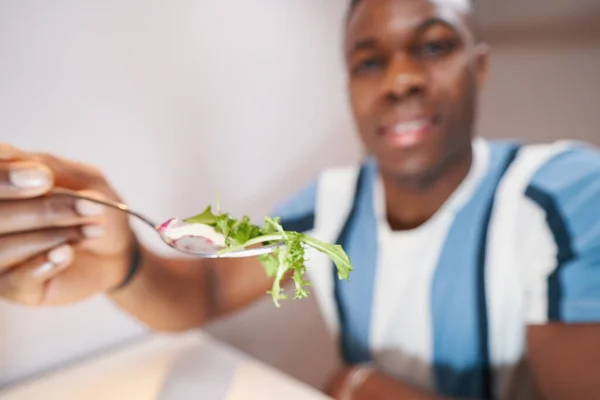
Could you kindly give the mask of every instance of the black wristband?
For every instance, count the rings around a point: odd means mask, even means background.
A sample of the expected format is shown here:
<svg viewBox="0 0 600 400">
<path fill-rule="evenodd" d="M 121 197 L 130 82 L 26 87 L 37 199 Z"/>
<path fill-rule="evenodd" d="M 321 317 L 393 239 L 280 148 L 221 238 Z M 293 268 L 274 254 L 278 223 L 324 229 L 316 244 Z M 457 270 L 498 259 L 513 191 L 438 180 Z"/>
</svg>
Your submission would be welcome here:
<svg viewBox="0 0 600 400">
<path fill-rule="evenodd" d="M 119 285 L 112 289 L 112 291 L 117 291 L 125 287 L 130 283 L 137 273 L 141 265 L 141 249 L 138 241 L 135 239 L 130 255 L 130 262 L 128 271 L 127 275 L 123 281 Z"/>
</svg>

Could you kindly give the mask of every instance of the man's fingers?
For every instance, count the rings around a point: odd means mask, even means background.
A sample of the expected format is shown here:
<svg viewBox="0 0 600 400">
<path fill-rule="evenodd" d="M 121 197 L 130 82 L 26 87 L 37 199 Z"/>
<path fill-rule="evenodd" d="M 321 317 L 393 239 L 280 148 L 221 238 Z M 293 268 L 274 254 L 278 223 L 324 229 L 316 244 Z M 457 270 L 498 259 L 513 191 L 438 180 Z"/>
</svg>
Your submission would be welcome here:
<svg viewBox="0 0 600 400">
<path fill-rule="evenodd" d="M 101 223 L 106 211 L 106 207 L 98 204 L 64 195 L 56 194 L 25 200 L 0 202 L 0 235 L 13 234 L 50 228 L 65 227 L 95 223 Z"/>
<path fill-rule="evenodd" d="M 52 187 L 54 178 L 51 170 L 46 166 L 42 164 L 30 161 L 0 162 L 0 200 L 11 199 L 22 199 L 34 197 L 44 194 Z"/>
<path fill-rule="evenodd" d="M 0 297 L 27 305 L 33 306 L 40 305 L 43 301 L 47 282 L 70 265 L 74 259 L 74 250 L 70 245 L 65 244 L 54 248 L 47 252 L 31 259 L 13 269 L 0 275 Z"/>
<path fill-rule="evenodd" d="M 30 259 L 61 245 L 80 240 L 84 238 L 82 229 L 74 227 L 64 228 L 51 229 L 35 232 L 31 232 L 0 237 L 0 274 L 25 262 Z"/>
<path fill-rule="evenodd" d="M 83 190 L 88 189 L 104 191 L 108 186 L 102 174 L 94 167 L 90 165 L 61 158 L 48 154 L 38 154 L 32 154 L 33 159 L 47 166 L 52 172 L 54 176 L 55 185 L 59 187 L 63 187 L 76 190 Z"/>
<path fill-rule="evenodd" d="M 74 161 L 44 153 L 27 153 L 7 144 L 0 143 L 0 199 L 13 198 L 24 198 L 33 197 L 46 192 L 51 186 L 63 187 L 75 190 L 97 190 L 109 195 L 113 200 L 117 200 L 116 195 L 99 170 L 91 165 Z M 16 172 L 14 177 L 17 182 L 12 182 L 8 171 L 18 167 L 24 167 Z M 36 167 L 41 165 L 46 174 L 40 173 L 38 168 L 29 169 L 25 167 Z M 48 173 L 50 178 L 47 182 L 42 180 Z"/>
<path fill-rule="evenodd" d="M 26 153 L 18 149 L 17 148 L 6 143 L 0 143 L 0 161 L 5 161 L 20 160 L 28 158 Z"/>
</svg>

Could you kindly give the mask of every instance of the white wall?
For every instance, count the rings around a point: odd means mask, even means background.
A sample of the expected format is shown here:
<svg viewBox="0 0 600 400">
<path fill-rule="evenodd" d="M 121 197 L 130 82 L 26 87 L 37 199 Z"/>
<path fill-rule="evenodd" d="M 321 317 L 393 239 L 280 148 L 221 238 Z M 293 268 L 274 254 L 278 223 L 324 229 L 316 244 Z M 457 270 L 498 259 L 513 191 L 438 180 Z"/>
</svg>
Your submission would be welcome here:
<svg viewBox="0 0 600 400">
<path fill-rule="evenodd" d="M 591 142 L 600 146 L 600 36 L 595 43 L 554 45 L 550 43 L 534 43 L 523 46 L 514 45 L 504 46 L 500 44 L 493 46 L 492 51 L 490 78 L 484 94 L 479 129 L 480 135 L 496 138 L 514 138 L 537 142 L 567 138 Z"/>
<path fill-rule="evenodd" d="M 343 0 L 236 0 L 163 2 L 152 1 L 1 0 L 0 9 L 0 139 L 30 149 L 40 149 L 91 162 L 102 168 L 131 205 L 158 219 L 193 214 L 215 199 L 216 190 L 221 191 L 222 206 L 234 212 L 262 216 L 270 207 L 307 181 L 320 167 L 355 160 L 359 152 L 347 109 L 339 56 Z M 597 141 L 600 57 L 599 47 L 546 49 L 539 46 L 496 49 L 481 125 L 484 136 L 519 136 L 529 139 L 574 137 Z M 0 385 L 30 375 L 142 333 L 143 329 L 100 297 L 72 307 L 49 310 L 29 310 L 0 302 Z M 322 374 L 330 368 L 333 349 L 328 347 L 312 301 L 290 302 L 276 312 L 267 298 L 263 303 L 211 327 L 210 331 L 310 383 L 320 385 L 327 378 Z M 144 239 L 164 250 L 147 231 L 141 231 Z M 274 326 L 279 327 L 276 341 L 270 333 Z M 306 343 L 312 351 L 301 350 Z"/>
<path fill-rule="evenodd" d="M 223 208 L 261 218 L 276 203 L 307 182 L 317 170 L 326 165 L 350 162 L 359 154 L 347 115 L 338 51 L 343 1 L 299 0 L 273 0 L 163 1 L 62 1 L 0 1 L 0 139 L 30 149 L 41 149 L 100 165 L 131 205 L 158 219 L 195 214 L 214 201 L 219 190 Z M 0 302 L 0 385 L 140 334 L 143 330 L 100 297 L 73 307 L 50 310 L 28 310 Z M 214 327 L 217 333 L 225 331 L 232 340 L 267 355 L 275 364 L 286 352 L 298 358 L 289 371 L 306 364 L 316 356 L 301 350 L 293 331 L 305 331 L 301 337 L 309 341 L 318 332 L 307 319 L 296 316 L 315 304 L 297 301 L 276 311 L 265 295 L 263 305 Z M 272 330 L 275 316 L 283 331 L 276 347 L 266 333 Z M 304 374 L 305 379 L 318 382 L 322 377 L 314 368 Z M 146 229 L 143 236 L 149 241 L 155 238 Z"/>
</svg>

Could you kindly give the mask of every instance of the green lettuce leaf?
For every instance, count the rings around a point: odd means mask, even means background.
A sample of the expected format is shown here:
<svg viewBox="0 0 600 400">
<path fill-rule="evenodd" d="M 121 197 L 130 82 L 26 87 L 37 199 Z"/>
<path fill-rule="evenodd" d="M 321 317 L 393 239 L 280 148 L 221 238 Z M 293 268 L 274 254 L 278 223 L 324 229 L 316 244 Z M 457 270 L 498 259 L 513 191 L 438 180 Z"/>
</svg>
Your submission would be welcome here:
<svg viewBox="0 0 600 400">
<path fill-rule="evenodd" d="M 338 279 L 347 281 L 353 268 L 349 257 L 340 245 L 326 243 L 308 235 L 297 232 L 284 230 L 279 217 L 266 217 L 262 227 L 253 224 L 249 217 L 245 216 L 240 219 L 235 219 L 228 214 L 219 212 L 215 214 L 209 206 L 200 214 L 184 219 L 183 222 L 204 224 L 213 227 L 215 231 L 225 236 L 226 248 L 220 251 L 221 255 L 231 251 L 236 251 L 260 244 L 265 245 L 282 242 L 284 246 L 277 248 L 274 252 L 257 257 L 263 266 L 268 277 L 273 278 L 273 286 L 268 292 L 272 297 L 275 305 L 279 308 L 281 300 L 289 299 L 282 286 L 282 281 L 290 270 L 294 286 L 294 299 L 306 298 L 309 294 L 310 283 L 303 278 L 306 272 L 305 259 L 305 253 L 306 247 L 311 247 L 331 258 L 336 267 Z"/>
</svg>

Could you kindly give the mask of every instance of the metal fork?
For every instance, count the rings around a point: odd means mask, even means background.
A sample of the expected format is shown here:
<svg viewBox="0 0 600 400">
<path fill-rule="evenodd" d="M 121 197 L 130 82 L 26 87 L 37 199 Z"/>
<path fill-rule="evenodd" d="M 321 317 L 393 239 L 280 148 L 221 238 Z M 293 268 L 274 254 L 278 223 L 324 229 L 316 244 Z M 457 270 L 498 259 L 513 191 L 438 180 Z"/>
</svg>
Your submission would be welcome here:
<svg viewBox="0 0 600 400">
<path fill-rule="evenodd" d="M 54 188 L 51 192 L 52 194 L 63 195 L 85 200 L 112 208 L 128 214 L 136 218 L 141 221 L 146 225 L 150 227 L 159 235 L 163 242 L 178 251 L 203 258 L 237 258 L 252 257 L 271 253 L 279 247 L 283 246 L 282 242 L 262 247 L 232 251 L 221 254 L 217 252 L 206 252 L 194 251 L 188 247 L 178 246 L 178 242 L 170 240 L 159 230 L 160 225 L 155 223 L 153 220 L 121 203 L 104 199 L 100 199 L 85 195 L 68 189 L 60 188 Z"/>
</svg>

